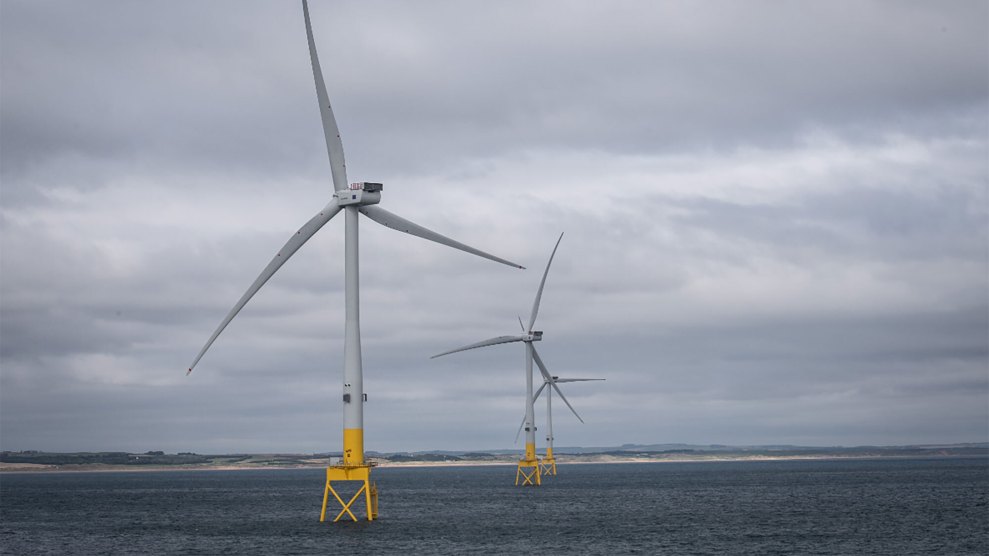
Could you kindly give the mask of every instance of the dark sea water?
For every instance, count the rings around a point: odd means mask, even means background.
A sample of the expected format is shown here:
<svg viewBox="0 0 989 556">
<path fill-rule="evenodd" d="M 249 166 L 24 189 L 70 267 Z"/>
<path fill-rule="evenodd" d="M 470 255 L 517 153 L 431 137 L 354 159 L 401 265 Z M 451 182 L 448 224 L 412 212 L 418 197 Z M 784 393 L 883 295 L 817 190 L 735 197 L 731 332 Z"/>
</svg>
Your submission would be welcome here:
<svg viewBox="0 0 989 556">
<path fill-rule="evenodd" d="M 380 490 L 380 519 L 372 523 L 318 523 L 324 474 L 322 470 L 189 471 L 181 472 L 3 474 L 0 478 L 0 554 L 507 554 L 533 551 L 543 554 L 790 554 L 989 555 L 989 462 L 984 459 L 930 459 L 926 460 L 887 460 L 559 465 L 559 476 L 546 479 L 540 488 L 514 487 L 514 467 L 383 468 L 372 473 Z"/>
</svg>

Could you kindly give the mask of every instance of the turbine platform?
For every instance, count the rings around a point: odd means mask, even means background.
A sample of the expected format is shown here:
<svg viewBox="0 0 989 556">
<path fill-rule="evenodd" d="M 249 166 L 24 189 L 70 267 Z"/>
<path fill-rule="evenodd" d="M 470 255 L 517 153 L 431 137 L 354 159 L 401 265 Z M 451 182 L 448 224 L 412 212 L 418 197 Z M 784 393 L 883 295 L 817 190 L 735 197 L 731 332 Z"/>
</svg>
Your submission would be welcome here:
<svg viewBox="0 0 989 556">
<path fill-rule="evenodd" d="M 337 522 L 346 514 L 355 522 L 359 520 L 350 509 L 363 492 L 365 496 L 367 521 L 372 521 L 378 518 L 378 491 L 375 483 L 370 481 L 370 470 L 376 464 L 369 462 L 357 465 L 342 465 L 328 466 L 326 470 L 326 480 L 320 522 L 325 521 L 328 500 L 331 493 L 342 509 L 332 521 Z M 345 502 L 332 485 L 336 482 L 362 483 L 357 491 Z"/>
<path fill-rule="evenodd" d="M 517 486 L 537 486 L 541 485 L 541 472 L 540 461 L 535 458 L 530 459 L 519 459 L 515 484 Z"/>
</svg>

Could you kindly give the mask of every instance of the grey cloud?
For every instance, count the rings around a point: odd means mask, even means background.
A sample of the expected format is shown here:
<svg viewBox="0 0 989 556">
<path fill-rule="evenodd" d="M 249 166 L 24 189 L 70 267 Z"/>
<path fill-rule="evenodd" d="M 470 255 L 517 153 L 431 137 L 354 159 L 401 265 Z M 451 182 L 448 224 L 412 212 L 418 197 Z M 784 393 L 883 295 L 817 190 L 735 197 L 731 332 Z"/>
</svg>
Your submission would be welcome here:
<svg viewBox="0 0 989 556">
<path fill-rule="evenodd" d="M 385 207 L 425 226 L 530 267 L 522 273 L 367 223 L 361 229 L 362 313 L 369 449 L 494 448 L 509 446 L 522 406 L 521 352 L 513 346 L 429 361 L 440 350 L 517 330 L 517 316 L 527 314 L 546 258 L 558 232 L 566 232 L 546 289 L 539 324 L 547 333 L 539 351 L 555 373 L 607 377 L 604 383 L 567 390 L 588 424 L 560 420 L 559 443 L 584 445 L 668 441 L 738 443 L 906 443 L 984 440 L 989 416 L 986 190 L 989 98 L 986 4 L 870 3 L 843 5 L 588 3 L 575 4 L 346 2 L 312 6 L 316 38 L 353 178 L 385 181 Z M 221 318 L 291 233 L 325 203 L 331 189 L 299 7 L 292 3 L 73 3 L 5 1 L 0 7 L 0 243 L 0 406 L 3 449 L 153 449 L 211 451 L 329 451 L 339 446 L 343 267 L 342 222 L 332 221 L 253 300 L 188 379 L 183 370 Z"/>
<path fill-rule="evenodd" d="M 742 241 L 749 241 L 785 251 L 799 258 L 827 256 L 877 260 L 962 260 L 979 259 L 989 230 L 984 214 L 978 214 L 986 199 L 982 192 L 962 187 L 932 185 L 921 192 L 859 186 L 809 195 L 805 198 L 783 204 L 750 205 L 711 199 L 666 199 L 662 202 L 684 209 L 686 213 L 672 219 L 678 228 L 706 230 Z"/>
</svg>

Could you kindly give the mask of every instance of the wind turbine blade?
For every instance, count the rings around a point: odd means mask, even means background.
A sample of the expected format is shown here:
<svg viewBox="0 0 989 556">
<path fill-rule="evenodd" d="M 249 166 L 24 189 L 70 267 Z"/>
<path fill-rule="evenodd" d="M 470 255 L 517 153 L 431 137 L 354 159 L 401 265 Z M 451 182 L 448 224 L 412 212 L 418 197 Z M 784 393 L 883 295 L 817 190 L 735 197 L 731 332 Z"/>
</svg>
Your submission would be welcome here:
<svg viewBox="0 0 989 556">
<path fill-rule="evenodd" d="M 546 385 L 545 381 L 536 391 L 533 397 L 533 403 L 537 400 L 541 393 L 544 389 Z M 514 442 L 517 443 L 520 433 L 524 427 L 525 421 L 525 416 L 523 416 L 520 426 L 517 431 Z"/>
<path fill-rule="evenodd" d="M 573 413 L 578 419 L 582 423 L 584 423 L 583 419 L 579 415 L 575 410 L 555 383 L 554 381 L 551 385 L 552 387 L 558 394 L 567 406 Z"/>
<path fill-rule="evenodd" d="M 553 381 L 552 377 L 543 363 L 536 350 L 534 345 L 532 347 L 532 351 L 533 359 L 536 363 L 538 368 L 544 379 L 544 383 L 552 383 Z"/>
<path fill-rule="evenodd" d="M 525 267 L 471 247 L 425 228 L 390 212 L 376 205 L 367 205 L 359 208 L 360 212 L 372 220 L 384 226 L 451 247 L 516 268 L 524 269 Z"/>
<path fill-rule="evenodd" d="M 563 236 L 562 232 L 552 252 L 543 275 L 533 304 L 528 330 L 530 332 L 532 331 L 538 311 L 541 298 L 549 269 L 558 246 Z"/>
<path fill-rule="evenodd" d="M 320 66 L 313 36 L 307 0 L 303 0 L 303 9 L 311 62 L 326 145 L 330 163 L 332 179 L 335 191 L 347 190 L 347 181 L 343 148 L 337 124 L 332 111 Z"/>
<path fill-rule="evenodd" d="M 532 352 L 533 358 L 545 380 L 558 394 L 567 406 L 571 410 L 582 424 L 583 420 L 568 401 L 562 392 L 556 385 L 556 381 L 554 381 L 546 368 L 537 352 L 533 346 Z"/>
<path fill-rule="evenodd" d="M 516 444 L 519 438 L 521 432 L 524 427 L 525 421 L 525 416 L 523 416 L 523 417 L 514 439 L 513 444 Z"/>
<path fill-rule="evenodd" d="M 603 381 L 607 379 L 595 378 L 558 378 L 553 381 L 559 383 L 579 382 L 586 381 Z"/>
<path fill-rule="evenodd" d="M 265 268 L 220 324 L 191 364 L 187 372 L 189 374 L 224 329 L 246 304 L 271 277 L 298 249 L 335 215 L 339 212 L 340 208 L 335 198 L 293 235 Z"/>
<path fill-rule="evenodd" d="M 536 391 L 533 396 L 533 403 L 537 400 L 548 383 L 544 382 Z"/>
<path fill-rule="evenodd" d="M 499 344 L 522 341 L 524 337 L 518 336 L 501 336 L 489 339 L 435 355 L 431 356 L 431 359 L 433 359 L 446 355 L 462 351 Z"/>
</svg>

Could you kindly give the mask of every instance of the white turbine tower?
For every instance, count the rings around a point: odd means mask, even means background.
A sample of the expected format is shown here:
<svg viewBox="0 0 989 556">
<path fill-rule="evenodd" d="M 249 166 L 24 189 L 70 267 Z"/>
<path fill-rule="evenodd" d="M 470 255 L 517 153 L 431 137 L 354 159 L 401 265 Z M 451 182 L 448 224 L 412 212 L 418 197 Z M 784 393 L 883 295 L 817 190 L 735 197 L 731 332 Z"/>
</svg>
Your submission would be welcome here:
<svg viewBox="0 0 989 556">
<path fill-rule="evenodd" d="M 542 331 L 534 331 L 533 329 L 550 266 L 563 235 L 562 232 L 552 252 L 538 288 L 527 329 L 523 324 L 523 336 L 500 336 L 431 356 L 435 358 L 462 351 L 504 343 L 523 342 L 525 347 L 524 364 L 525 364 L 526 398 L 524 427 L 526 432 L 526 441 L 525 454 L 517 465 L 516 486 L 522 479 L 522 484 L 534 486 L 541 484 L 541 474 L 535 447 L 535 438 L 533 382 L 533 362 L 534 360 L 545 380 L 552 380 L 533 344 L 542 339 Z M 551 386 L 570 408 L 569 403 L 556 384 L 551 382 Z"/>
<path fill-rule="evenodd" d="M 555 457 L 553 451 L 553 443 L 554 439 L 552 417 L 552 392 L 553 388 L 547 389 L 547 404 L 546 408 L 547 430 L 546 441 L 547 439 L 546 455 L 541 462 L 541 474 L 556 476 L 557 472 Z M 546 387 L 552 383 L 553 385 L 561 383 L 592 381 L 602 381 L 606 379 L 570 378 L 561 378 L 556 376 L 552 376 L 548 379 L 544 378 L 544 383 L 535 393 L 533 397 L 533 404 L 537 400 Z M 570 404 L 566 403 L 578 419 L 583 423 L 583 421 Z M 525 421 L 523 420 L 516 435 L 516 441 Z"/>
<path fill-rule="evenodd" d="M 422 227 L 379 207 L 382 187 L 380 183 L 357 183 L 348 185 L 342 143 L 326 90 L 313 37 L 307 2 L 302 3 L 312 68 L 330 166 L 334 192 L 328 204 L 297 231 L 274 257 L 218 326 L 188 369 L 189 374 L 220 334 L 251 298 L 300 247 L 341 210 L 345 210 L 345 330 L 343 388 L 343 456 L 341 464 L 328 467 L 320 521 L 324 521 L 328 496 L 331 492 L 343 508 L 334 521 L 346 514 L 357 521 L 350 508 L 361 493 L 365 493 L 368 521 L 373 520 L 377 513 L 377 490 L 369 481 L 371 465 L 364 459 L 363 418 L 363 388 L 359 316 L 358 215 L 362 214 L 378 224 L 518 268 L 522 266 L 473 248 Z M 344 502 L 330 484 L 336 481 L 360 481 L 364 484 L 348 502 Z"/>
</svg>

